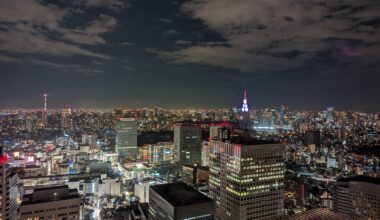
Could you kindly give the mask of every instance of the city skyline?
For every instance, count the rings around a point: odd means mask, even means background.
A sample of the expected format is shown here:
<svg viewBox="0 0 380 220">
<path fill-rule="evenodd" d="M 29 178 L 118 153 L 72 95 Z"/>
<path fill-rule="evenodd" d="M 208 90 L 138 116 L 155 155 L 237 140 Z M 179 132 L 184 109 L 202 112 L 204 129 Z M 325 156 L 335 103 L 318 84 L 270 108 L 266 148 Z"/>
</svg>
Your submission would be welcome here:
<svg viewBox="0 0 380 220">
<path fill-rule="evenodd" d="M 248 92 L 250 104 L 255 108 L 278 105 L 285 103 L 297 109 L 324 109 L 328 106 L 335 106 L 339 109 L 347 109 L 367 111 L 380 111 L 380 105 L 377 101 L 377 90 L 379 54 L 379 16 L 377 12 L 380 6 L 377 1 L 314 1 L 302 2 L 290 0 L 284 1 L 242 1 L 237 4 L 230 4 L 227 0 L 191 1 L 138 1 L 134 0 L 90 1 L 85 0 L 60 2 L 52 1 L 20 1 L 0 1 L 0 66 L 1 70 L 0 107 L 40 107 L 40 94 L 49 93 L 51 106 L 58 107 L 67 104 L 74 106 L 103 107 L 134 106 L 138 107 L 161 106 L 177 108 L 227 107 L 237 105 L 245 88 Z"/>
</svg>

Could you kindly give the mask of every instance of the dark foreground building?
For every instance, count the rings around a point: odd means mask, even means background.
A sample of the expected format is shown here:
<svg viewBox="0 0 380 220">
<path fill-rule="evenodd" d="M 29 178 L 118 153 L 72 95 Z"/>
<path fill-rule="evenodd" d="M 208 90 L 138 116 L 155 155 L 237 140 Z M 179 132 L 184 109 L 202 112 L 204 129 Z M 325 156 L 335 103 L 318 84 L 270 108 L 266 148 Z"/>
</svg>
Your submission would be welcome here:
<svg viewBox="0 0 380 220">
<path fill-rule="evenodd" d="M 333 197 L 333 206 L 335 212 L 341 213 L 349 215 L 353 219 L 380 219 L 380 178 L 377 178 L 365 176 L 354 176 L 356 177 L 338 179 L 334 184 Z"/>
<path fill-rule="evenodd" d="M 209 198 L 184 183 L 180 182 L 178 183 L 174 183 L 159 185 L 151 186 L 149 192 L 149 219 L 156 220 L 163 220 L 170 219 L 175 220 L 179 219 L 186 220 L 209 220 L 213 219 L 213 201 Z"/>
<path fill-rule="evenodd" d="M 301 214 L 297 214 L 289 217 L 288 220 L 349 220 L 351 219 L 349 215 L 344 214 L 340 213 L 335 213 L 327 209 L 321 208 L 317 208 L 319 209 L 315 209 L 303 212 Z"/>
</svg>

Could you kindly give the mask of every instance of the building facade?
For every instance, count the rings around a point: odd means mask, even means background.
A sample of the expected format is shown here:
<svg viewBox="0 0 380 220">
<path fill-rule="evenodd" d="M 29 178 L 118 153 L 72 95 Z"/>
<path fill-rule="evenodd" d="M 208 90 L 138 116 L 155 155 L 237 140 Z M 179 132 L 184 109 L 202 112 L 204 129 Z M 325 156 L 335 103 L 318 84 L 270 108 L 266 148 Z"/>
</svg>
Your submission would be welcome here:
<svg viewBox="0 0 380 220">
<path fill-rule="evenodd" d="M 121 118 L 116 123 L 116 151 L 119 158 L 125 158 L 136 159 L 138 151 L 137 144 L 137 138 L 138 126 L 136 120 L 133 118 Z"/>
<path fill-rule="evenodd" d="M 334 183 L 333 192 L 333 207 L 335 212 L 342 213 L 348 215 L 353 219 L 380 219 L 380 179 L 378 178 L 363 176 L 355 176 L 357 177 L 339 179 Z"/>
<path fill-rule="evenodd" d="M 176 151 L 177 159 L 180 166 L 184 164 L 201 164 L 202 138 L 202 131 L 200 126 L 190 125 L 176 125 L 174 128 L 174 144 Z"/>
<path fill-rule="evenodd" d="M 2 154 L 2 149 L 0 146 L 0 220 L 14 220 L 16 219 L 17 209 L 16 199 L 17 193 L 17 174 L 13 172 L 8 168 L 7 163 L 7 157 L 3 155 Z"/>
<path fill-rule="evenodd" d="M 230 219 L 280 219 L 283 212 L 283 195 L 284 173 L 284 155 L 285 147 L 281 144 L 243 138 L 233 138 L 224 141 L 218 140 L 210 140 L 210 156 L 209 167 L 210 171 L 209 182 L 209 193 L 215 204 L 215 219 L 223 220 Z"/>
</svg>

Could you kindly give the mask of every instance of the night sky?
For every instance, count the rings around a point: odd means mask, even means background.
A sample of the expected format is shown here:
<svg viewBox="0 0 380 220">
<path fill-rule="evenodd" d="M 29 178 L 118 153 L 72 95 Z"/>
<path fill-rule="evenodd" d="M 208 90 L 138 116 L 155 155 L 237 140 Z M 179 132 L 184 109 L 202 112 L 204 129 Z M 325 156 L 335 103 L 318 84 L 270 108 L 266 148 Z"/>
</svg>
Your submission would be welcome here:
<svg viewBox="0 0 380 220">
<path fill-rule="evenodd" d="M 293 110 L 325 109 L 328 105 L 344 110 L 380 111 L 380 1 L 376 0 L 234 0 L 199 0 L 181 1 L 159 0 L 78 0 L 72 1 L 0 0 L 0 107 L 24 107 L 29 108 L 42 107 L 42 93 L 49 93 L 49 108 L 60 108 L 69 103 L 73 108 L 84 107 L 151 107 L 155 106 L 175 108 L 232 107 L 240 104 L 244 88 L 248 91 L 250 105 L 254 108 L 278 106 L 285 102 Z"/>
</svg>

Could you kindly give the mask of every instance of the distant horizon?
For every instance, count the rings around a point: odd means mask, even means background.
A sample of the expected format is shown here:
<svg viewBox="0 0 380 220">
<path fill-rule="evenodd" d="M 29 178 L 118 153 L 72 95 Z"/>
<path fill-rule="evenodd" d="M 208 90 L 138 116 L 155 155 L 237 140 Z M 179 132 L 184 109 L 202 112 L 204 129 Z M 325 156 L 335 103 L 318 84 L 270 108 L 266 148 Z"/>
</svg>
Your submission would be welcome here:
<svg viewBox="0 0 380 220">
<path fill-rule="evenodd" d="M 179 111 L 194 110 L 230 110 L 238 106 L 226 107 L 216 107 L 212 108 L 202 107 L 184 107 L 180 108 L 174 107 L 163 107 L 159 106 L 147 107 L 131 107 L 126 106 L 122 107 L 70 107 L 72 111 L 81 110 L 120 110 L 118 109 L 125 110 L 137 110 L 150 109 L 159 108 L 165 110 Z M 18 110 L 43 111 L 43 107 L 7 107 L 9 108 L 0 107 L 0 111 L 14 111 Z M 380 111 L 371 111 L 359 110 L 343 109 L 335 108 L 334 110 L 338 112 L 349 112 L 368 113 L 373 114 L 380 113 Z M 324 109 L 295 109 L 289 108 L 288 112 L 319 112 L 326 111 L 328 107 Z M 251 108 L 250 111 L 264 110 L 269 109 L 274 109 L 278 110 L 281 105 L 276 106 L 265 107 L 255 108 Z M 52 108 L 48 108 L 48 112 L 51 111 L 58 111 L 66 108 L 64 107 L 54 107 Z"/>
</svg>

